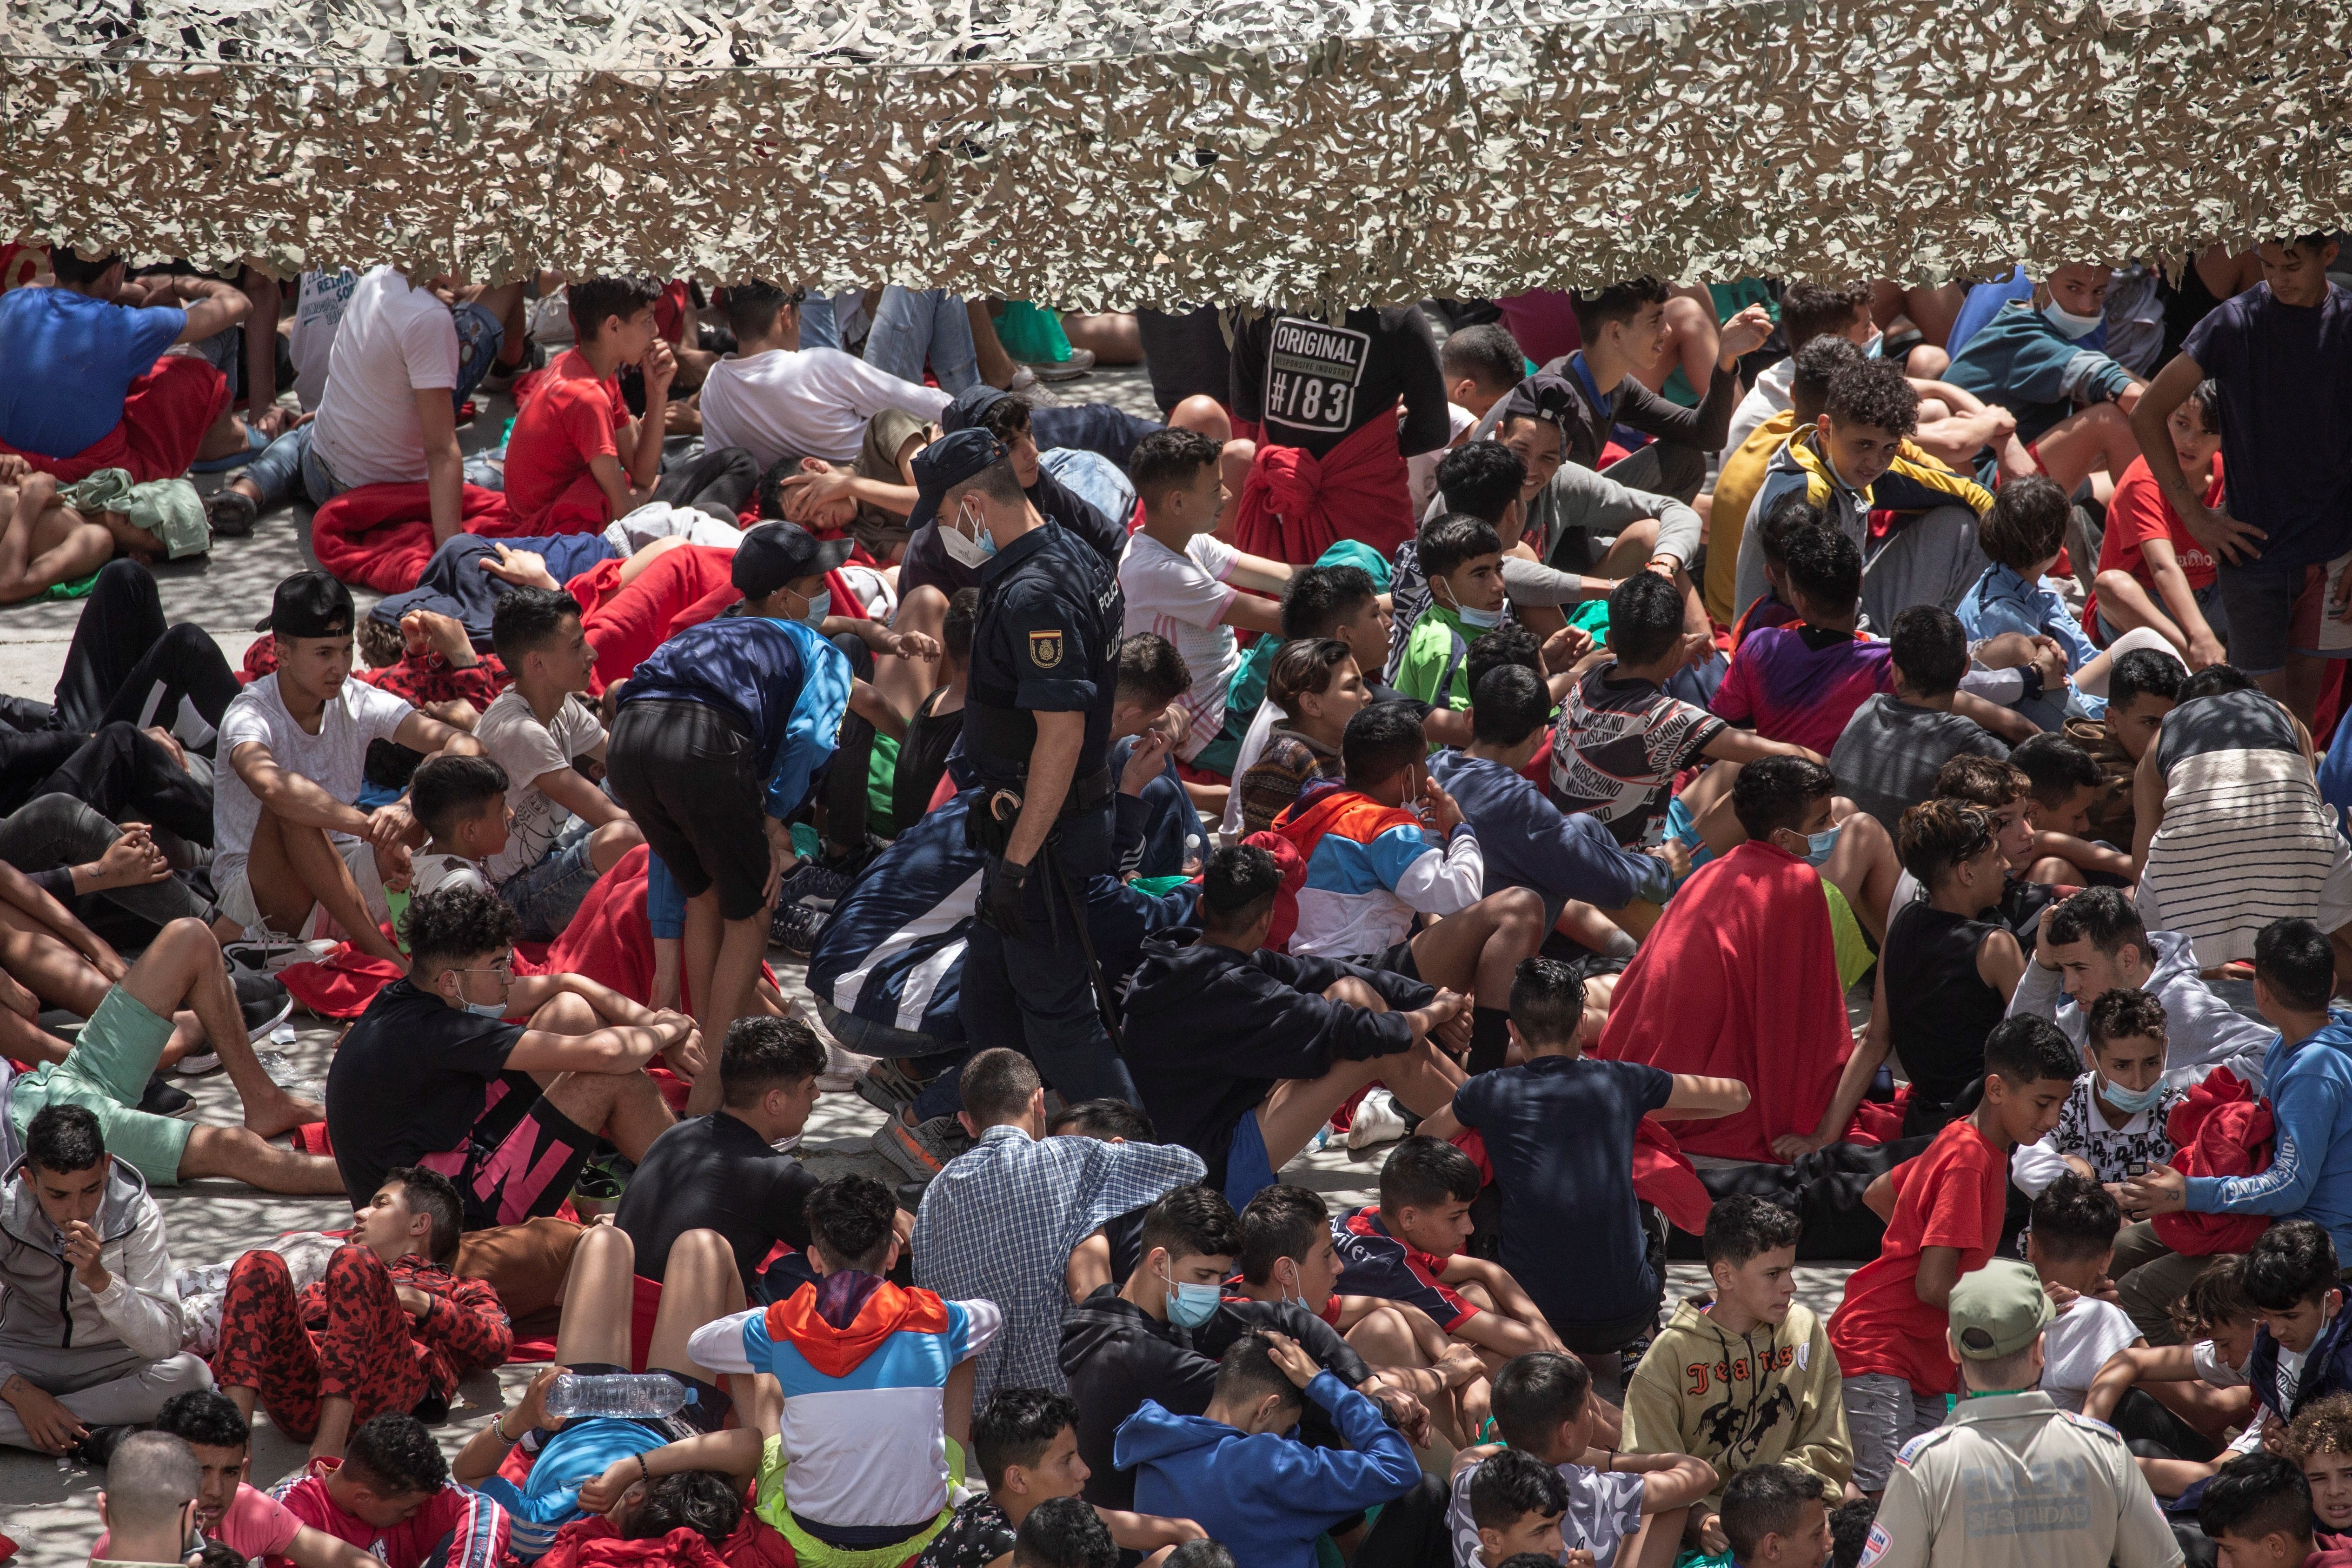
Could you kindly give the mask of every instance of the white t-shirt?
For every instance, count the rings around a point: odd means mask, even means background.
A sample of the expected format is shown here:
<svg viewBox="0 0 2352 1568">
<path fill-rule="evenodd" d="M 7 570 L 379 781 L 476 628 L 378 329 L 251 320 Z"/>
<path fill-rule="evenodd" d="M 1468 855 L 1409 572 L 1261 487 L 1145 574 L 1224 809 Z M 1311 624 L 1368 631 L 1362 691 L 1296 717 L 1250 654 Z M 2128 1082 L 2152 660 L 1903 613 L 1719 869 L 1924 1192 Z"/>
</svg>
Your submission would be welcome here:
<svg viewBox="0 0 2352 1568">
<path fill-rule="evenodd" d="M 498 883 L 538 863 L 573 820 L 572 813 L 536 786 L 534 780 L 547 773 L 570 767 L 573 760 L 603 743 L 606 734 L 596 718 L 577 697 L 567 696 L 550 724 L 541 724 L 518 688 L 509 688 L 492 701 L 478 721 L 475 736 L 486 753 L 506 770 L 509 781 L 505 801 L 514 815 L 507 846 L 486 863 L 489 876 Z"/>
<path fill-rule="evenodd" d="M 1122 637 L 1150 632 L 1171 640 L 1183 659 L 1192 680 L 1190 690 L 1176 700 L 1191 714 L 1191 731 L 1180 756 L 1191 761 L 1223 728 L 1226 688 L 1240 661 L 1234 629 L 1221 620 L 1237 591 L 1224 582 L 1239 560 L 1238 551 L 1208 534 L 1194 534 L 1181 553 L 1139 530 L 1129 537 L 1117 574 L 1126 600 Z"/>
<path fill-rule="evenodd" d="M 1447 446 L 1411 457 L 1407 459 L 1409 496 L 1413 516 L 1420 517 L 1429 509 L 1437 492 L 1435 471 L 1444 457 L 1479 421 L 1479 417 L 1459 405 L 1448 403 L 1450 427 Z"/>
<path fill-rule="evenodd" d="M 1278 704 L 1268 699 L 1262 700 L 1238 749 L 1232 777 L 1236 786 L 1241 779 L 1260 759 L 1274 728 L 1284 722 L 1286 717 Z M 1231 790 L 1220 830 L 1228 841 L 1237 842 L 1243 835 L 1244 818 L 1241 791 L 1236 787 Z"/>
<path fill-rule="evenodd" d="M 1726 445 L 1721 451 L 1718 466 L 1731 458 L 1761 424 L 1791 406 L 1791 388 L 1796 367 L 1792 355 L 1777 362 L 1759 373 L 1756 383 L 1736 407 L 1729 424 Z"/>
<path fill-rule="evenodd" d="M 356 272 L 347 268 L 331 272 L 313 271 L 302 275 L 289 352 L 297 371 L 294 388 L 305 412 L 317 409 L 325 388 L 331 349 L 340 323 L 360 279 Z"/>
<path fill-rule="evenodd" d="M 709 370 L 699 398 L 706 449 L 738 446 L 750 451 L 763 471 L 782 457 L 813 457 L 832 462 L 850 462 L 859 455 L 867 422 L 882 409 L 894 407 L 935 423 L 953 399 L 950 394 L 898 378 L 835 348 L 814 348 L 796 351 L 774 350 L 718 361 Z"/>
<path fill-rule="evenodd" d="M 2223 1363 L 2213 1341 L 2210 1340 L 2197 1342 L 2192 1347 L 2192 1364 L 2200 1379 L 2210 1385 L 2221 1388 L 2245 1387 L 2250 1381 L 2244 1369 Z"/>
<path fill-rule="evenodd" d="M 415 482 L 428 478 L 422 428 L 415 395 L 416 390 L 455 388 L 460 362 L 458 338 L 449 308 L 388 265 L 366 273 L 356 284 L 333 338 L 326 386 L 320 401 L 311 444 L 339 482 L 346 488 L 378 482 Z"/>
<path fill-rule="evenodd" d="M 2113 1354 L 2134 1344 L 2142 1336 L 2125 1310 L 2107 1301 L 2084 1296 L 2047 1325 L 2043 1340 L 2044 1364 L 2040 1388 L 2062 1407 L 2080 1414 L 2093 1379 Z"/>
<path fill-rule="evenodd" d="M 405 700 L 362 681 L 349 679 L 323 706 L 319 733 L 308 733 L 293 720 L 279 694 L 278 675 L 273 672 L 251 683 L 231 701 L 221 722 L 215 780 L 215 885 L 225 886 L 245 865 L 260 814 L 260 805 L 232 764 L 236 747 L 249 742 L 266 745 L 279 767 L 310 779 L 339 801 L 355 803 L 362 787 L 365 753 L 372 741 L 390 738 L 414 710 Z"/>
<path fill-rule="evenodd" d="M 417 855 L 414 861 L 411 885 L 408 891 L 412 898 L 432 893 L 450 888 L 469 888 L 488 895 L 493 889 L 484 872 L 480 863 L 455 854 Z"/>
</svg>

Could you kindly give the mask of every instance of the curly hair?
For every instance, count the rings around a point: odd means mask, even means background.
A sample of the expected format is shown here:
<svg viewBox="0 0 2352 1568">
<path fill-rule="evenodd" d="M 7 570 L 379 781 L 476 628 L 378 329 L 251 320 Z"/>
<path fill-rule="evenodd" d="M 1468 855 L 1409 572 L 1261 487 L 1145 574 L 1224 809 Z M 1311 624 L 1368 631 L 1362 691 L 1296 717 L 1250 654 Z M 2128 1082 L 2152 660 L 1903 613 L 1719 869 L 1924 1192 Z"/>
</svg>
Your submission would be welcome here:
<svg viewBox="0 0 2352 1568">
<path fill-rule="evenodd" d="M 520 936 L 520 925 L 516 910 L 493 895 L 462 885 L 412 898 L 401 927 L 417 976 L 429 977 L 463 960 L 509 951 Z"/>
<path fill-rule="evenodd" d="M 1995 843 L 1996 828 L 1990 814 L 1979 805 L 1943 799 L 1931 799 L 1907 808 L 1899 822 L 1898 845 L 1901 862 L 1923 886 L 1932 888 L 1937 879 L 1982 853 Z"/>
<path fill-rule="evenodd" d="M 1919 396 L 1899 366 L 1885 360 L 1864 360 L 1838 373 L 1829 384 L 1825 411 L 1834 426 L 1867 426 L 1898 437 L 1910 437 L 1916 430 Z"/>
</svg>

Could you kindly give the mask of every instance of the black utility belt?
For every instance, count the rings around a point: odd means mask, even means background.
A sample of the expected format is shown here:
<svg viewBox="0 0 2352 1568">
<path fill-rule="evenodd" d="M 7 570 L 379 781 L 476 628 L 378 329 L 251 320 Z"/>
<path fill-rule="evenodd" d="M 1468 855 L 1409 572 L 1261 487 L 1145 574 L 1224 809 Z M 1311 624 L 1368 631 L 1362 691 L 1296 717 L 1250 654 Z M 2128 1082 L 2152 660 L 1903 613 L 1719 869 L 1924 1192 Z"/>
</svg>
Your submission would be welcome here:
<svg viewBox="0 0 2352 1568">
<path fill-rule="evenodd" d="M 990 855 L 1002 856 L 1024 803 L 1021 784 L 992 784 L 982 783 L 979 797 L 967 815 L 967 839 L 970 846 Z M 1057 814 L 1057 821 L 1097 809 L 1110 800 L 1116 792 L 1116 781 L 1107 766 L 1073 782 Z"/>
</svg>

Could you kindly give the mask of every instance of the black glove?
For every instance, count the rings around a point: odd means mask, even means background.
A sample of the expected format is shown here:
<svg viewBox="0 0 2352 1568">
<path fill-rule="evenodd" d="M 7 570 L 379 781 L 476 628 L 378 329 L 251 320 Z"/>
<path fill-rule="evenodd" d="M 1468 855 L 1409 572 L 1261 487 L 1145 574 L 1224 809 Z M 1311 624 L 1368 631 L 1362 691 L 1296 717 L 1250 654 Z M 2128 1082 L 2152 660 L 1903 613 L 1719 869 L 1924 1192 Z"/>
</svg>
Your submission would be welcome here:
<svg viewBox="0 0 2352 1568">
<path fill-rule="evenodd" d="M 987 864 L 980 900 L 980 916 L 1007 939 L 1020 939 L 1025 937 L 1025 886 L 1032 868 L 992 858 Z"/>
</svg>

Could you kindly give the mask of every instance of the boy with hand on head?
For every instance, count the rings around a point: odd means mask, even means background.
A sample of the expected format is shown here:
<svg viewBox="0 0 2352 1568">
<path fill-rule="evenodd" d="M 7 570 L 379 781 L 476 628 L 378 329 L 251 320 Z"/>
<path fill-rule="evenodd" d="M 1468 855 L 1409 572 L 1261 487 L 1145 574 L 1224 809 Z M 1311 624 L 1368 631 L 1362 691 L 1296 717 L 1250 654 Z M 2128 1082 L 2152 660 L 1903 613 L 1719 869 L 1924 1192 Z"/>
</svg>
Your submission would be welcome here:
<svg viewBox="0 0 2352 1568">
<path fill-rule="evenodd" d="M 1606 1445 L 1601 1436 L 1608 1411 L 1592 1388 L 1585 1363 L 1569 1354 L 1541 1351 L 1514 1357 L 1495 1377 L 1492 1428 L 1501 1441 L 1464 1450 L 1456 1457 L 1446 1518 L 1455 1568 L 1481 1563 L 1484 1542 L 1470 1502 L 1481 1471 L 1504 1453 L 1522 1453 L 1552 1468 L 1568 1493 L 1560 1528 L 1560 1562 L 1590 1561 L 1593 1568 L 1670 1568 L 1682 1546 L 1686 1511 L 1715 1485 L 1715 1470 L 1704 1460 L 1678 1454 L 1636 1455 Z"/>
<path fill-rule="evenodd" d="M 2089 752 L 2099 773 L 2101 785 L 2090 806 L 2086 826 L 2094 838 L 2120 847 L 2136 844 L 2136 813 L 2133 785 L 2138 762 L 2158 737 L 2163 717 L 2175 706 L 2187 670 L 2179 661 L 2155 648 L 2135 648 L 2116 654 L 2110 665 L 2105 709 L 2100 719 L 2068 719 L 2062 733 Z"/>
<path fill-rule="evenodd" d="M 426 759 L 410 777 L 408 805 L 428 838 L 414 857 L 409 897 L 433 894 L 446 888 L 466 888 L 488 896 L 494 892 L 488 864 L 508 846 L 513 816 L 506 802 L 509 776 L 499 763 L 487 756 L 444 754 Z"/>
<path fill-rule="evenodd" d="M 2262 1318 L 2243 1289 L 2243 1258 L 2224 1253 L 2208 1261 L 2175 1306 L 2168 1342 L 2120 1351 L 2099 1370 L 2084 1397 L 2084 1414 L 2114 1425 L 2135 1441 L 2147 1440 L 2183 1460 L 2202 1463 L 2214 1459 L 2231 1430 L 2253 1429 L 2252 1444 L 2261 1440 L 2262 1422 L 2252 1420 L 2253 1400 L 2247 1373 Z M 2163 1495 L 2174 1495 L 2187 1485 L 2186 1478 L 2166 1483 L 2153 1458 L 2142 1466 Z"/>
<path fill-rule="evenodd" d="M 1719 1524 L 1736 1568 L 1822 1568 L 1831 1555 L 1833 1543 L 1824 1480 L 1819 1474 L 1789 1464 L 1762 1463 L 1738 1472 L 1725 1488 Z"/>
<path fill-rule="evenodd" d="M 218 1349 L 213 1358 L 214 1379 L 248 1421 L 258 1405 L 283 1436 L 310 1443 L 310 1458 L 340 1457 L 351 1427 L 385 1411 L 443 1415 L 462 1376 L 502 1363 L 514 1346 L 509 1319 L 489 1282 L 452 1274 L 461 1237 L 462 1205 L 451 1182 L 431 1170 L 394 1167 L 359 1214 L 350 1242 L 335 1250 L 322 1279 L 297 1291 L 282 1255 L 264 1248 L 246 1252 L 230 1268 L 223 1302 Z"/>
<path fill-rule="evenodd" d="M 2315 1552 L 2312 1492 L 2297 1461 L 2276 1452 L 2243 1454 L 2220 1468 L 2201 1494 L 2197 1510 L 2198 1526 L 2217 1550 L 2220 1568 L 2305 1568 L 2341 1560 L 2338 1552 Z"/>
<path fill-rule="evenodd" d="M 156 1415 L 153 1431 L 183 1441 L 195 1457 L 200 1477 L 194 1515 L 194 1528 L 207 1542 L 224 1545 L 235 1552 L 240 1564 L 258 1556 L 289 1563 L 296 1568 L 377 1568 L 377 1560 L 356 1546 L 306 1524 L 281 1503 L 248 1484 L 251 1438 L 248 1420 L 226 1395 L 210 1389 L 193 1389 L 172 1397 Z M 90 1549 L 93 1562 L 112 1557 L 110 1536 L 102 1534 Z"/>
<path fill-rule="evenodd" d="M 1468 1507 L 1477 1542 L 1476 1563 L 1482 1568 L 1493 1568 L 1523 1554 L 1551 1564 L 1564 1557 L 1562 1521 L 1570 1501 L 1567 1487 L 1557 1470 L 1529 1454 L 1507 1447 L 1475 1468 L 1468 1489 Z"/>
<path fill-rule="evenodd" d="M 1479 1131 L 1501 1194 L 1500 1264 L 1506 1278 L 1526 1291 L 1550 1329 L 1573 1351 L 1613 1369 L 1619 1350 L 1653 1331 L 1664 1283 L 1649 1252 L 1631 1175 L 1638 1127 L 1645 1115 L 1704 1121 L 1746 1109 L 1749 1090 L 1738 1080 L 1668 1073 L 1641 1063 L 1584 1057 L 1586 984 L 1568 965 L 1538 956 L 1521 963 L 1513 985 L 1508 1032 L 1525 1064 L 1478 1074 L 1455 1090 L 1450 1105 L 1422 1123 L 1423 1136 L 1448 1140 L 1463 1128 Z"/>
<path fill-rule="evenodd" d="M 498 1568 L 507 1562 L 512 1522 L 499 1503 L 450 1479 L 449 1468 L 428 1428 L 410 1415 L 386 1412 L 354 1428 L 341 1460 L 320 1458 L 278 1483 L 270 1495 L 311 1530 L 361 1550 L 387 1568 Z"/>
<path fill-rule="evenodd" d="M 1231 1542 L 1241 1568 L 1310 1568 L 1317 1559 L 1316 1538 L 1363 1509 L 1382 1509 L 1358 1552 L 1375 1563 L 1422 1537 L 1439 1513 L 1437 1483 L 1423 1477 L 1410 1445 L 1390 1426 L 1381 1405 L 1349 1387 L 1288 1337 L 1265 1330 L 1239 1337 L 1223 1354 L 1207 1407 L 1198 1415 L 1176 1414 L 1149 1397 L 1118 1426 L 1113 1462 L 1135 1472 L 1135 1502 L 1147 1512 L 1190 1517 L 1213 1539 Z M 1312 1447 L 1286 1434 L 1296 1426 L 1308 1402 L 1327 1414 L 1347 1447 Z"/>
<path fill-rule="evenodd" d="M 1891 690 L 1865 698 L 1854 710 L 1830 752 L 1830 765 L 1859 806 L 1892 833 L 1898 830 L 1903 811 L 1928 797 L 1944 765 L 1958 754 L 2006 759 L 2010 747 L 1973 719 L 1955 711 L 1959 685 L 1969 669 L 1969 637 L 1950 611 L 1920 604 L 1902 610 L 1895 618 L 1888 646 Z"/>
<path fill-rule="evenodd" d="M 2092 1178 L 2071 1171 L 2053 1181 L 2034 1200 L 2026 1241 L 2027 1258 L 2059 1312 L 2044 1332 L 2042 1389 L 2059 1406 L 2080 1413 L 2097 1373 L 2118 1353 L 2147 1345 L 2126 1313 L 2102 1294 L 2113 1289 L 2107 1274 L 2122 1217 L 2115 1199 Z"/>
<path fill-rule="evenodd" d="M 1999 1244 L 2005 1215 L 2009 1155 L 2018 1143 L 2036 1142 L 2053 1128 L 2078 1070 L 2079 1056 L 2063 1035 L 2042 1020 L 2010 1018 L 1985 1039 L 1982 1094 L 1973 1110 L 1948 1121 L 1924 1153 L 1872 1182 L 1864 1201 L 1888 1223 L 1881 1255 L 1851 1275 L 1830 1326 L 1830 1340 L 1844 1379 L 1844 1395 L 1854 1451 L 1853 1486 L 1870 1495 L 1885 1491 L 1898 1448 L 1943 1420 L 1946 1395 L 1954 1390 L 1955 1369 L 1948 1349 L 1947 1302 L 1958 1278 L 1985 1265 Z"/>
<path fill-rule="evenodd" d="M 592 883 L 645 838 L 621 805 L 593 783 L 579 764 L 604 765 L 609 745 L 605 731 L 580 696 L 589 689 L 596 652 L 582 630 L 580 605 L 567 593 L 527 586 L 499 596 L 492 614 L 492 643 L 516 683 L 490 704 L 475 727 L 477 742 L 508 774 L 507 804 L 512 814 L 510 840 L 489 856 L 488 873 L 499 896 L 522 918 L 524 941 L 551 941 L 569 924 Z"/>
<path fill-rule="evenodd" d="M 1350 718 L 1341 742 L 1345 781 L 1318 780 L 1307 785 L 1271 829 L 1289 838 L 1307 864 L 1290 948 L 1293 955 L 1339 959 L 1475 996 L 1470 1041 L 1473 1068 L 1500 1064 L 1512 972 L 1518 961 L 1538 949 L 1545 931 L 1542 900 L 1520 887 L 1486 892 L 1480 841 L 1450 795 L 1428 775 L 1423 729 L 1409 709 L 1382 702 Z M 1412 929 L 1418 914 L 1443 917 L 1415 936 Z"/>
<path fill-rule="evenodd" d="M 1477 1167 L 1460 1149 L 1435 1137 L 1414 1135 L 1401 1142 L 1382 1163 L 1379 1203 L 1334 1216 L 1332 1238 L 1344 1266 L 1337 1287 L 1341 1294 L 1399 1300 L 1419 1309 L 1449 1335 L 1479 1349 L 1490 1368 L 1528 1351 L 1562 1349 L 1561 1342 L 1540 1309 L 1507 1268 L 1461 1251 L 1473 1228 L 1468 1209 L 1483 1185 Z"/>
<path fill-rule="evenodd" d="M 1609 644 L 1614 661 L 1597 664 L 1576 683 L 1551 743 L 1552 799 L 1563 812 L 1588 812 L 1601 818 L 1622 845 L 1637 845 L 1665 810 L 1675 775 L 1704 758 L 1743 763 L 1769 756 L 1795 756 L 1819 763 L 1822 757 L 1806 748 L 1733 728 L 1710 711 L 1666 693 L 1664 683 L 1691 658 L 1705 652 L 1683 630 L 1682 603 L 1671 584 L 1653 573 L 1635 573 L 1612 593 Z"/>
<path fill-rule="evenodd" d="M 1144 519 L 1130 535 L 1118 563 L 1119 584 L 1126 596 L 1125 636 L 1151 631 L 1172 641 L 1192 675 L 1191 690 L 1178 701 L 1191 723 L 1180 757 L 1219 773 L 1230 772 L 1241 736 L 1231 736 L 1205 763 L 1200 760 L 1223 734 L 1227 685 L 1240 663 L 1234 628 L 1265 634 L 1280 633 L 1279 596 L 1298 568 L 1240 552 L 1214 536 L 1231 499 L 1220 476 L 1221 444 L 1192 430 L 1169 427 L 1147 436 L 1137 447 L 1128 466 Z"/>
<path fill-rule="evenodd" d="M 1215 850 L 1203 874 L 1195 928 L 1148 936 L 1125 998 L 1129 1054 L 1143 1104 L 1166 1138 L 1202 1155 L 1209 1182 L 1239 1205 L 1267 1186 L 1339 1108 L 1370 1083 L 1382 1083 L 1417 1115 L 1439 1112 L 1462 1083 L 1462 1071 L 1445 1052 L 1467 1042 L 1469 998 L 1389 972 L 1265 949 L 1282 879 L 1272 855 L 1253 845 Z"/>
<path fill-rule="evenodd" d="M 208 1383 L 199 1358 L 180 1352 L 180 1321 L 163 1221 L 135 1167 L 108 1152 L 97 1118 L 79 1105 L 41 1108 L 24 1132 L 24 1155 L 10 1168 L 0 1203 L 0 1286 L 7 1309 L 0 1322 L 0 1445 L 75 1456 L 89 1464 L 102 1463 L 113 1442 L 182 1391 Z"/>
<path fill-rule="evenodd" d="M 2078 1077 L 2052 1133 L 2035 1143 L 2018 1147 L 2011 1161 L 2011 1179 L 2021 1190 L 2033 1196 L 2070 1172 L 2105 1188 L 2112 1198 L 2123 1183 L 2170 1160 L 2175 1150 L 2168 1131 L 2168 1116 L 2187 1092 L 2166 1079 L 2166 1017 L 2160 1003 L 2147 991 L 2117 988 L 2101 994 L 2085 1012 L 2091 1070 Z"/>
<path fill-rule="evenodd" d="M 1841 1374 L 1822 1319 L 1794 1299 L 1799 1219 L 1792 1211 L 1751 1194 L 1717 1200 L 1708 1215 L 1702 1247 L 1714 1287 L 1712 1300 L 1685 1300 L 1645 1352 L 1626 1389 L 1622 1444 L 1629 1454 L 1692 1454 L 1714 1467 L 1715 1489 L 1700 1506 L 1702 1525 L 1717 1514 L 1743 1568 L 1754 1561 L 1738 1553 L 1740 1535 L 1726 1488 L 1760 1471 L 1810 1478 L 1815 1487 L 1844 1488 L 1853 1470 Z M 1801 1537 L 1804 1532 L 1779 1525 L 1777 1534 Z"/>
<path fill-rule="evenodd" d="M 365 683 L 351 679 L 355 615 L 349 589 L 324 572 L 305 572 L 278 584 L 269 616 L 255 628 L 273 633 L 278 667 L 236 695 L 221 720 L 218 754 L 228 765 L 215 771 L 215 879 L 222 913 L 246 926 L 251 963 L 278 966 L 302 954 L 292 944 L 337 931 L 362 952 L 406 972 L 407 959 L 378 927 L 391 916 L 384 890 L 406 884 L 417 826 L 405 803 L 396 801 L 364 813 L 352 804 L 361 794 L 366 752 L 380 738 L 421 752 L 478 753 L 476 739 Z"/>
<path fill-rule="evenodd" d="M 2129 849 L 2089 841 L 2089 811 L 2103 787 L 2098 767 L 2084 749 L 2068 735 L 2047 732 L 2032 737 L 2011 752 L 2010 759 L 2030 780 L 2028 817 L 2036 831 L 2031 853 L 2036 858 L 2024 873 L 2028 880 L 2054 884 L 2126 886 L 2137 877 Z"/>
</svg>

